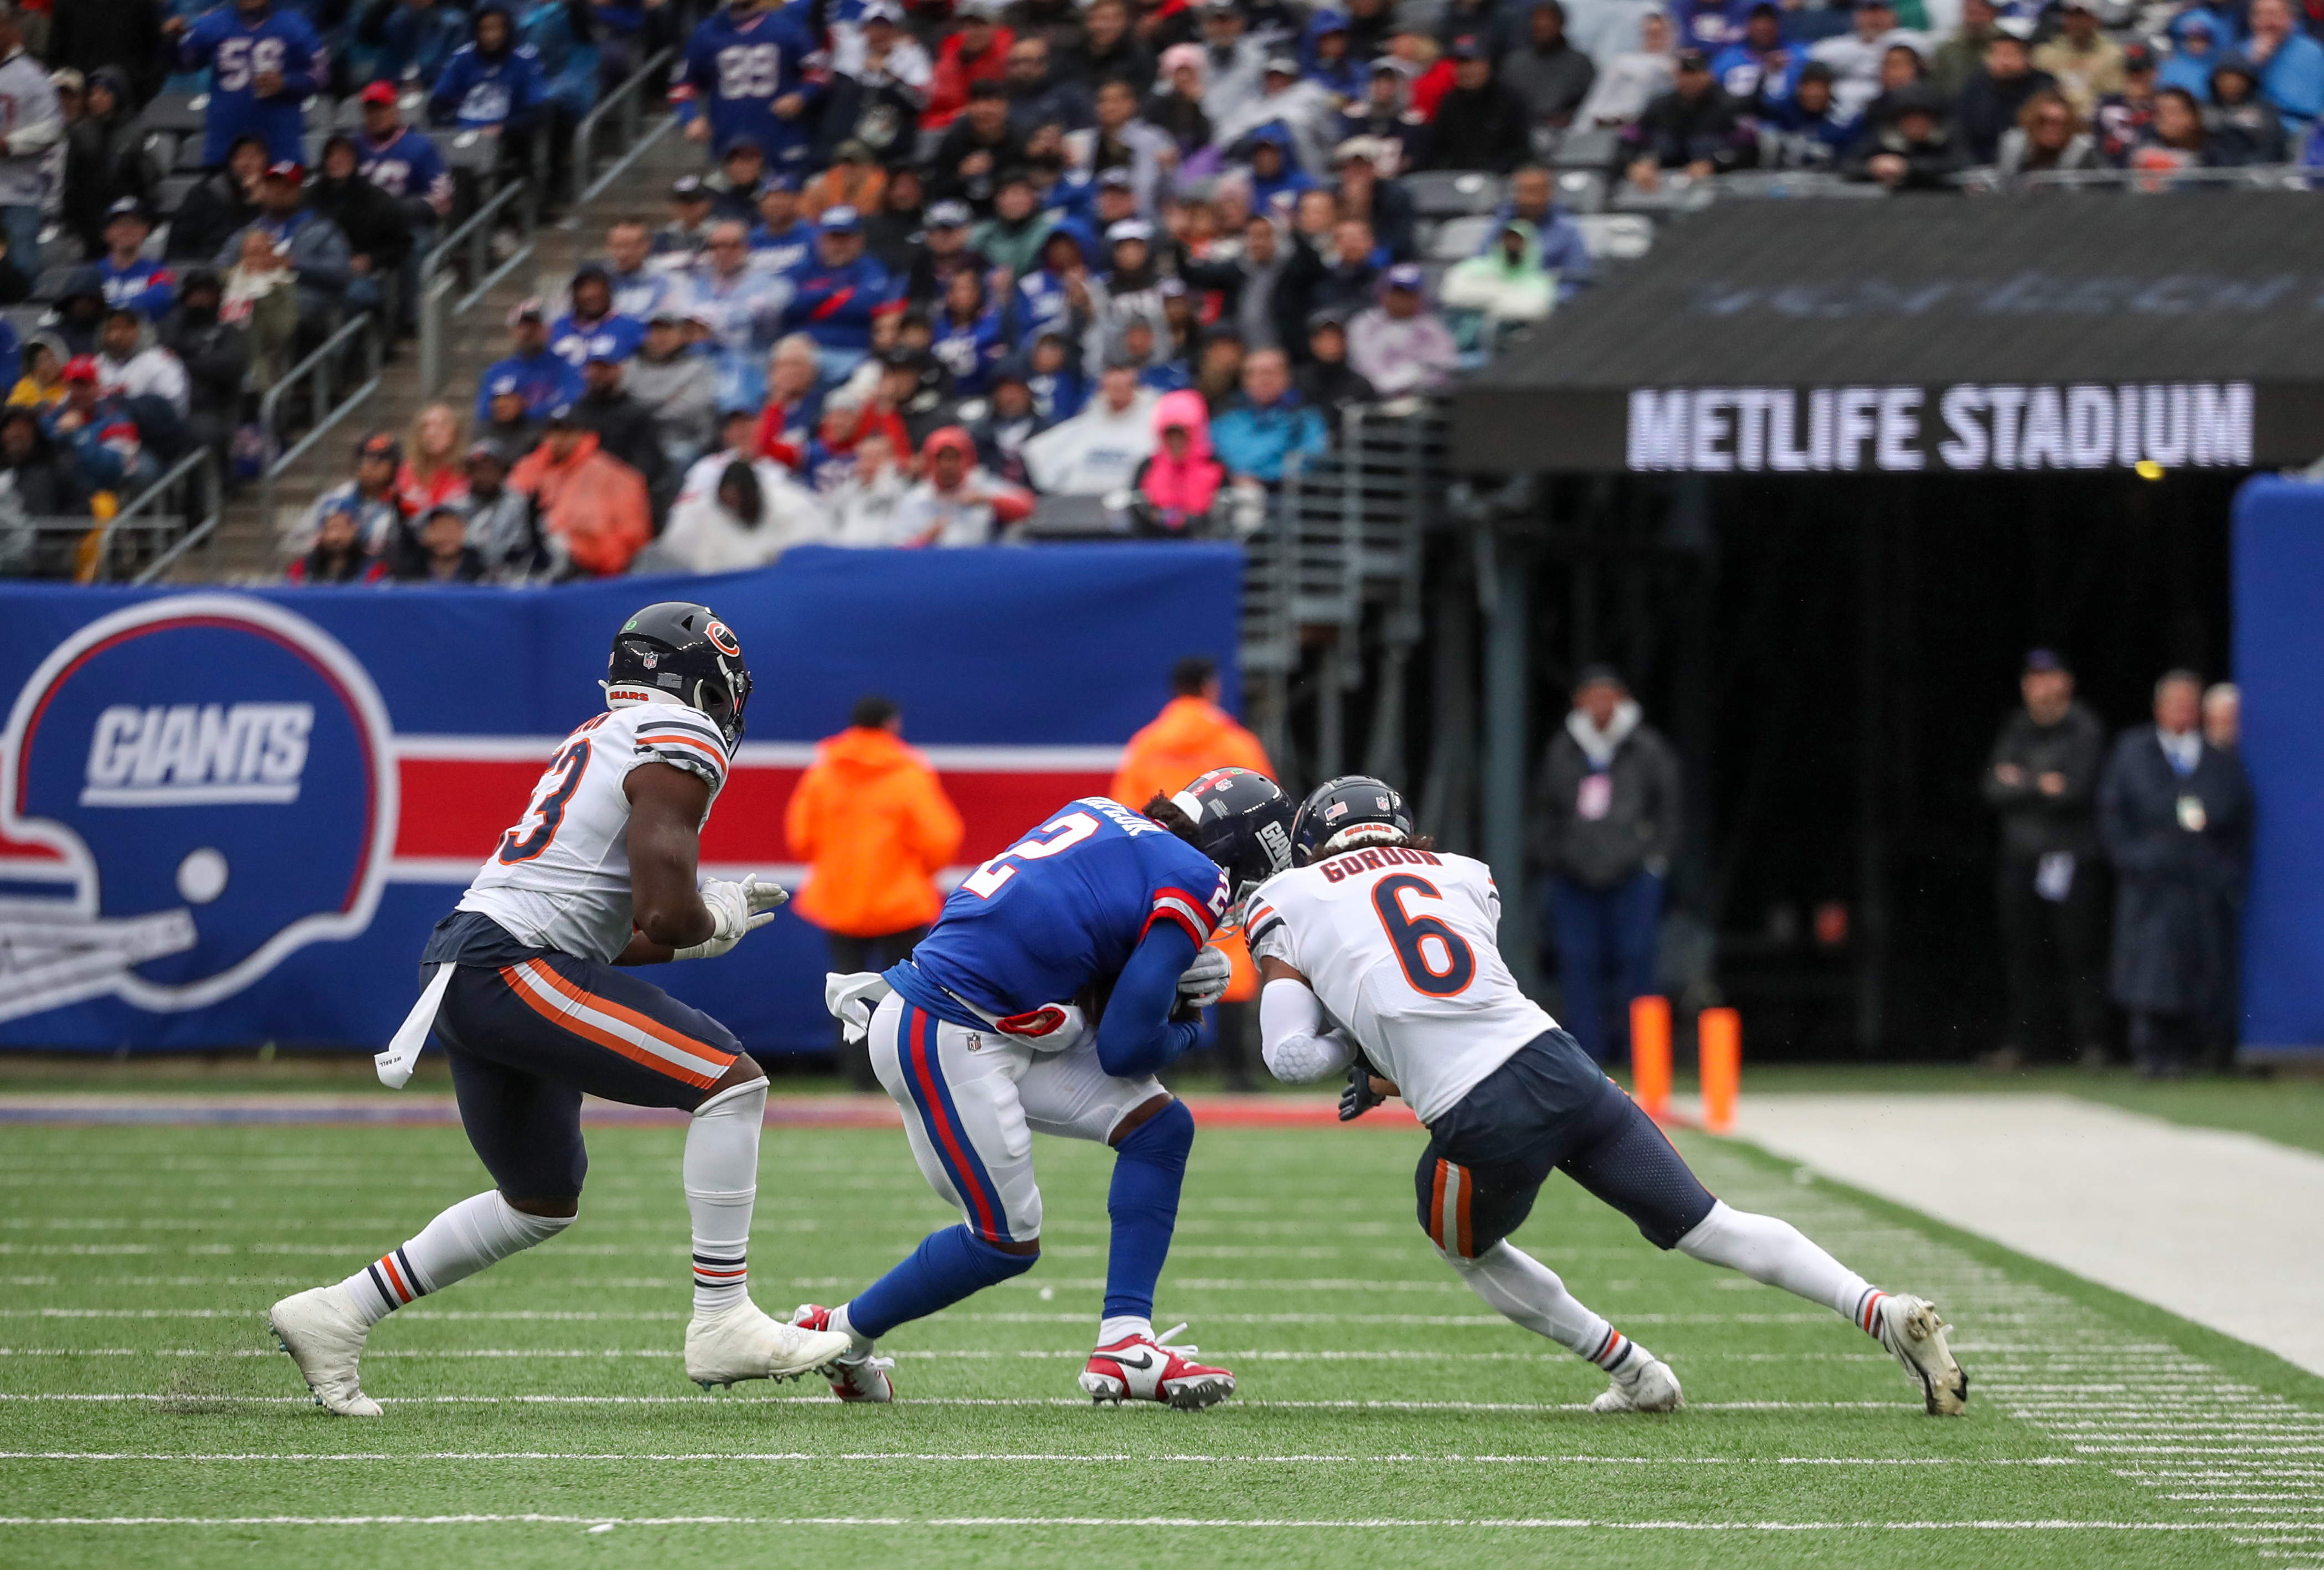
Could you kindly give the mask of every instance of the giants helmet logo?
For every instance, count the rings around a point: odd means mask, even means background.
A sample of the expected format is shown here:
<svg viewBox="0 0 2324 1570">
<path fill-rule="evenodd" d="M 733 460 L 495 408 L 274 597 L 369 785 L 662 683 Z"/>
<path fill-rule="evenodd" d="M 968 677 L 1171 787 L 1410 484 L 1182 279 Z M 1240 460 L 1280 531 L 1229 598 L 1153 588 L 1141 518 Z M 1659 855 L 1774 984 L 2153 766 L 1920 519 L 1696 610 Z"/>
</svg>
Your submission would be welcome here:
<svg viewBox="0 0 2324 1570">
<path fill-rule="evenodd" d="M 154 1012 L 199 1008 L 241 991 L 303 944 L 359 934 L 369 924 L 386 872 L 398 816 L 396 765 L 387 712 L 369 677 L 345 647 L 303 618 L 258 600 L 207 594 L 159 599 L 95 620 L 44 659 L 15 700 L 0 748 L 0 1020 L 15 1018 L 110 993 Z"/>
</svg>

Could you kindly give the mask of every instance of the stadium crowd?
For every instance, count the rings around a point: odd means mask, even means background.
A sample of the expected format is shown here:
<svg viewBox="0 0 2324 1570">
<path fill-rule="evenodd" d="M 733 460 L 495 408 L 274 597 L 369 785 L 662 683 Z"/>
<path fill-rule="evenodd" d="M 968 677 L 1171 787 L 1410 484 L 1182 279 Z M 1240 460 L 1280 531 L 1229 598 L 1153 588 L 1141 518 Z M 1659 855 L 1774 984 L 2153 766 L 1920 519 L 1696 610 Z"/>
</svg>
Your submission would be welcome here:
<svg viewBox="0 0 2324 1570">
<path fill-rule="evenodd" d="M 201 445 L 249 472 L 268 451 L 253 409 L 294 359 L 361 311 L 408 326 L 417 260 L 493 180 L 521 172 L 566 195 L 572 125 L 665 44 L 683 53 L 668 91 L 705 166 L 669 188 L 668 211 L 619 222 L 558 298 L 520 305 L 470 407 L 431 406 L 405 439 L 375 432 L 293 540 L 303 581 L 544 581 L 653 566 L 720 570 L 761 564 L 800 540 L 866 546 L 976 545 L 1021 535 L 1043 496 L 1080 497 L 1129 534 L 1233 537 L 1257 526 L 1288 465 L 1333 442 L 1347 408 L 1428 392 L 1591 283 L 1591 254 L 1544 160 L 1602 145 L 1604 178 L 1641 197 L 1750 167 L 1818 170 L 1902 190 L 1960 190 L 1960 172 L 2324 161 L 2324 14 L 2271 0 L 2123 9 L 2123 0 L 1857 0 L 1851 8 L 1686 0 L 1673 13 L 1619 0 L 1349 0 L 1344 10 L 1262 0 L 737 0 L 708 14 L 667 0 L 0 0 L 0 94 L 15 106 L 0 152 L 0 301 L 52 307 L 25 342 L 0 334 L 0 480 L 28 515 L 99 513 Z M 1409 188 L 1433 170 L 1486 174 L 1505 199 L 1451 252 Z M 184 142 L 149 133 L 141 106 L 173 92 L 203 112 Z M 446 146 L 482 136 L 494 152 L 455 170 Z"/>
</svg>

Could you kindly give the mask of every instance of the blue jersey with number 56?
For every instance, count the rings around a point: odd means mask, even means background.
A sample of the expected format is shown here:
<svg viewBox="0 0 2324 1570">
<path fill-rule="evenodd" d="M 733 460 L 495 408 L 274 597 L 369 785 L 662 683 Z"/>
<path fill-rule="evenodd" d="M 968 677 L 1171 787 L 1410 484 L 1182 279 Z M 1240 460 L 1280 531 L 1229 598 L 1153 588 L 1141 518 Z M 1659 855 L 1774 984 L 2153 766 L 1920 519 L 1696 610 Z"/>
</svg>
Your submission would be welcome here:
<svg viewBox="0 0 2324 1570">
<path fill-rule="evenodd" d="M 1073 1000 L 1084 987 L 1117 977 L 1148 932 L 1159 922 L 1184 929 L 1198 948 L 1208 941 L 1229 904 L 1227 875 L 1206 857 L 1152 821 L 1105 797 L 1073 801 L 964 881 L 946 899 L 933 932 L 887 978 L 916 1005 L 971 1029 L 982 1023 L 936 987 L 997 1018 Z"/>
</svg>

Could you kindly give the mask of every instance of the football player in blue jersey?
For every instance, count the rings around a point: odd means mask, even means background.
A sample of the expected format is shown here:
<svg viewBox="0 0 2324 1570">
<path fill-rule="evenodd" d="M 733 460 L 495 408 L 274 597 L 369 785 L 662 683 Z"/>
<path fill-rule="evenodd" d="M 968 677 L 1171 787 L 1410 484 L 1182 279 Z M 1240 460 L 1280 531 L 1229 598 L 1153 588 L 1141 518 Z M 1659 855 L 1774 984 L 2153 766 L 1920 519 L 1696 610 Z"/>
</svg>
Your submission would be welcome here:
<svg viewBox="0 0 2324 1570">
<path fill-rule="evenodd" d="M 814 0 L 796 0 L 772 10 L 757 0 L 730 0 L 700 24 L 688 45 L 684 69 L 671 93 L 689 140 L 724 149 L 739 137 L 747 138 L 764 152 L 769 169 L 805 172 L 814 133 L 814 117 L 808 113 L 821 95 L 820 40 L 810 22 Z"/>
<path fill-rule="evenodd" d="M 205 119 L 203 161 L 206 168 L 222 167 L 235 139 L 249 133 L 266 142 L 269 162 L 304 162 L 303 102 L 322 90 L 328 78 L 328 59 L 323 44 L 309 21 L 294 10 L 277 11 L 267 0 L 238 0 L 208 12 L 189 28 L 177 17 L 165 23 L 165 32 L 179 37 L 179 65 L 185 70 L 210 69 L 209 102 Z"/>
<path fill-rule="evenodd" d="M 1096 1400 L 1155 1400 L 1183 1409 L 1206 1408 L 1233 1392 L 1231 1372 L 1199 1363 L 1152 1327 L 1153 1294 L 1172 1235 L 1194 1121 L 1154 1076 L 1192 1046 L 1200 1030 L 1198 1011 L 1224 994 L 1230 962 L 1209 940 L 1240 894 L 1288 866 L 1291 804 L 1264 775 L 1225 767 L 1138 812 L 1101 796 L 1074 801 L 964 879 L 910 958 L 883 973 L 830 977 L 826 1001 L 853 1034 L 867 1032 L 874 1071 L 904 1114 L 907 1134 L 922 1173 L 967 1223 L 931 1234 L 912 1255 L 842 1307 L 801 1306 L 793 1324 L 847 1334 L 852 1350 L 827 1371 L 842 1400 L 892 1400 L 891 1360 L 873 1355 L 877 1337 L 1031 1268 L 1038 1254 L 1042 1206 L 1031 1161 L 1031 1132 L 1105 1142 L 1117 1154 L 1108 1202 L 1111 1233 L 1104 1315 L 1080 1386 Z"/>
</svg>

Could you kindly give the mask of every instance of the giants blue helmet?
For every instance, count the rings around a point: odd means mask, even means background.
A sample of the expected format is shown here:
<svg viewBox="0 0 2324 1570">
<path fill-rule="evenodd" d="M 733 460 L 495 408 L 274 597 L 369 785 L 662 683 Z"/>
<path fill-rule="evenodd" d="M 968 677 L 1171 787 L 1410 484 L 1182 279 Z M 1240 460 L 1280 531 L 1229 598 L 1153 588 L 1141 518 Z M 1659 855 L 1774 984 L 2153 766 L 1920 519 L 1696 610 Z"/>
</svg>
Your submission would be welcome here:
<svg viewBox="0 0 2324 1570">
<path fill-rule="evenodd" d="M 1206 772 L 1169 799 L 1195 824 L 1195 846 L 1228 873 L 1231 901 L 1238 905 L 1259 885 L 1292 866 L 1289 831 L 1293 810 L 1286 794 L 1267 776 L 1239 767 L 1223 767 Z"/>
<path fill-rule="evenodd" d="M 1383 782 L 1370 776 L 1351 776 L 1329 780 L 1311 793 L 1299 808 L 1290 831 L 1296 865 L 1306 866 L 1335 851 L 1363 844 L 1408 837 L 1413 831 L 1413 819 L 1401 794 Z"/>
<path fill-rule="evenodd" d="M 0 1020 L 110 994 L 149 1010 L 197 1008 L 237 993 L 305 943 L 363 932 L 379 899 L 398 822 L 397 767 L 389 718 L 370 678 L 346 647 L 304 618 L 254 598 L 202 594 L 152 600 L 95 620 L 66 638 L 32 674 L 9 715 L 0 795 Z"/>
</svg>

